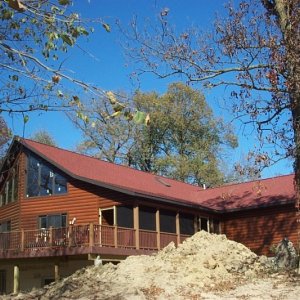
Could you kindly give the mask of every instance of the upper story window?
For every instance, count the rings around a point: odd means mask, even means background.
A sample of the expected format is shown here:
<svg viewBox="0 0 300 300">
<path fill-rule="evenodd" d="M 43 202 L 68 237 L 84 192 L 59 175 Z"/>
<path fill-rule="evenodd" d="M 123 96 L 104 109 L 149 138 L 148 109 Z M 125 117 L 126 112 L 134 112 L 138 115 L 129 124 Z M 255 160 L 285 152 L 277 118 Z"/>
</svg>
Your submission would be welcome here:
<svg viewBox="0 0 300 300">
<path fill-rule="evenodd" d="M 46 162 L 31 155 L 28 156 L 27 181 L 27 191 L 26 193 L 27 197 L 44 196 L 50 195 L 67 193 L 67 182 L 66 178 L 53 169 L 54 168 Z"/>
<path fill-rule="evenodd" d="M 0 195 L 0 207 L 15 201 L 17 201 L 18 197 L 18 174 L 19 176 L 18 169 L 18 165 L 16 165 L 7 171 L 8 173 L 7 178 L 2 186 L 2 189 Z"/>
</svg>

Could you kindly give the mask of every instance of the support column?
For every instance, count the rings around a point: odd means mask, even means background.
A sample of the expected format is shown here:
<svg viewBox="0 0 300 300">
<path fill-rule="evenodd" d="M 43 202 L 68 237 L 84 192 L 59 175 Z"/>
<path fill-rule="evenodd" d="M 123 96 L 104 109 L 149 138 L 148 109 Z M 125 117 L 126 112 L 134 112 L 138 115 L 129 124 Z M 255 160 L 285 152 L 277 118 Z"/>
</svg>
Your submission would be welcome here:
<svg viewBox="0 0 300 300">
<path fill-rule="evenodd" d="M 201 230 L 201 225 L 199 223 L 199 218 L 200 220 L 199 216 L 195 216 L 194 219 L 194 233 L 199 232 L 197 231 Z"/>
<path fill-rule="evenodd" d="M 54 227 L 50 226 L 49 231 L 49 243 L 51 247 L 53 244 L 53 228 Z"/>
<path fill-rule="evenodd" d="M 21 229 L 21 241 L 20 248 L 22 252 L 24 251 L 25 241 L 25 236 L 24 229 Z"/>
<path fill-rule="evenodd" d="M 160 240 L 160 216 L 159 209 L 157 209 L 156 212 L 156 225 L 157 241 L 157 249 L 159 250 L 161 249 Z"/>
<path fill-rule="evenodd" d="M 133 211 L 134 225 L 135 233 L 136 249 L 139 249 L 140 248 L 139 241 L 139 208 L 137 204 L 135 207 L 134 205 Z"/>
<path fill-rule="evenodd" d="M 59 281 L 60 279 L 59 269 L 59 265 L 57 262 L 54 266 L 54 274 L 55 282 Z"/>
<path fill-rule="evenodd" d="M 180 217 L 178 211 L 176 214 L 176 227 L 177 243 L 177 247 L 180 243 Z"/>
<path fill-rule="evenodd" d="M 14 266 L 14 277 L 13 292 L 14 294 L 18 294 L 20 289 L 20 275 L 19 266 L 15 265 L 17 266 Z"/>
<path fill-rule="evenodd" d="M 117 248 L 118 248 L 118 230 L 117 225 L 114 225 L 114 247 Z"/>
<path fill-rule="evenodd" d="M 94 246 L 94 227 L 93 223 L 90 223 L 89 228 L 89 246 L 92 247 Z"/>
</svg>

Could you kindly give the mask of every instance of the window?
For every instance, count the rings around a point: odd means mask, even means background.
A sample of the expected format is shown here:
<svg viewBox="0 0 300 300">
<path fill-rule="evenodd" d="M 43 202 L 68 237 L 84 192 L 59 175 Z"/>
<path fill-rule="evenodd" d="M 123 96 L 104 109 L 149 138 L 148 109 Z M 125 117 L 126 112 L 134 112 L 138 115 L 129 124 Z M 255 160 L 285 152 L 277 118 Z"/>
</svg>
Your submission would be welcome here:
<svg viewBox="0 0 300 300">
<path fill-rule="evenodd" d="M 139 225 L 140 229 L 155 231 L 156 231 L 156 209 L 147 207 L 140 207 L 139 212 Z"/>
<path fill-rule="evenodd" d="M 55 215 L 47 215 L 39 216 L 39 223 L 38 225 L 39 229 L 46 228 L 51 228 L 49 227 L 57 228 L 66 227 L 67 221 L 67 214 L 57 214 Z"/>
<path fill-rule="evenodd" d="M 57 194 L 62 194 L 67 192 L 67 182 L 66 178 L 57 172 L 46 162 L 31 155 L 29 155 L 28 158 L 27 186 L 27 197 L 42 196 Z"/>
<path fill-rule="evenodd" d="M 194 224 L 194 216 L 190 214 L 180 214 L 180 233 L 186 235 L 192 235 L 195 233 Z"/>
<path fill-rule="evenodd" d="M 7 172 L 9 173 L 9 174 L 6 181 L 4 183 L 2 187 L 2 190 L 0 194 L 0 207 L 15 201 L 17 201 L 18 195 L 18 165 L 17 165 Z"/>
<path fill-rule="evenodd" d="M 162 210 L 160 212 L 160 230 L 161 232 L 165 232 L 176 233 L 176 213 L 174 212 Z"/>
<path fill-rule="evenodd" d="M 121 227 L 129 228 L 133 228 L 133 207 L 129 206 L 117 206 L 117 225 Z"/>
</svg>

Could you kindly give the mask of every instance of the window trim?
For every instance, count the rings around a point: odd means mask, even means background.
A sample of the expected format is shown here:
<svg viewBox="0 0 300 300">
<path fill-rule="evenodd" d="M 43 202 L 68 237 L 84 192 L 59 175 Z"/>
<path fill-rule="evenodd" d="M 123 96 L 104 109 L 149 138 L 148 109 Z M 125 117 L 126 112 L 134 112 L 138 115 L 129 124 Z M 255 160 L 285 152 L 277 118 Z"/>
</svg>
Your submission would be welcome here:
<svg viewBox="0 0 300 300">
<path fill-rule="evenodd" d="M 103 225 L 102 223 L 103 219 L 102 212 L 104 211 L 113 210 L 113 224 L 114 222 L 113 226 L 117 226 L 117 212 L 116 205 L 113 206 L 104 208 L 99 208 L 99 224 L 102 225 Z"/>
</svg>

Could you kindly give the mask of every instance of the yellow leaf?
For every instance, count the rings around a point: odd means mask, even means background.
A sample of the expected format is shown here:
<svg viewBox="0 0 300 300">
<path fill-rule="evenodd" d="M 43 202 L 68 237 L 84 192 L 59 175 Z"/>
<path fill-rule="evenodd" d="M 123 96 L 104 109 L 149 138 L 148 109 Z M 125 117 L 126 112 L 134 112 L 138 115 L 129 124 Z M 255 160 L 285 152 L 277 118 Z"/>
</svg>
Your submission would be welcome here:
<svg viewBox="0 0 300 300">
<path fill-rule="evenodd" d="M 106 23 L 102 23 L 102 25 L 106 31 L 106 32 L 110 32 L 111 30 L 110 31 L 110 26 Z"/>
<path fill-rule="evenodd" d="M 146 126 L 150 125 L 150 116 L 148 113 L 145 119 L 145 125 L 148 125 Z"/>
<path fill-rule="evenodd" d="M 108 91 L 106 94 L 109 100 L 112 105 L 115 104 L 116 104 L 117 101 L 115 95 L 112 93 L 114 92 Z"/>
<path fill-rule="evenodd" d="M 115 112 L 109 116 L 113 118 L 119 116 L 121 113 L 121 111 L 117 111 Z"/>
</svg>

